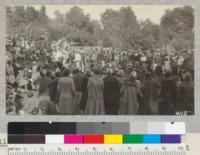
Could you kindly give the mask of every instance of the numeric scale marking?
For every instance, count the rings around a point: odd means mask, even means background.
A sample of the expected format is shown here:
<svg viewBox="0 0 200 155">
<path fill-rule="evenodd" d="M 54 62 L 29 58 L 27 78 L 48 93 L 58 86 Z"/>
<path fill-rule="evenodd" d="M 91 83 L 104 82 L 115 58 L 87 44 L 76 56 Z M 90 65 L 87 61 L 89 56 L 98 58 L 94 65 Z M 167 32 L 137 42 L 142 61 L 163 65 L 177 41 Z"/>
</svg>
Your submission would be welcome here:
<svg viewBox="0 0 200 155">
<path fill-rule="evenodd" d="M 181 144 L 169 144 L 161 145 L 147 144 L 149 145 L 140 144 L 126 145 L 128 144 L 105 145 L 101 144 L 95 145 L 94 144 L 90 145 L 91 144 L 85 145 L 56 145 L 58 144 L 51 145 L 43 144 L 45 145 L 32 144 L 28 145 L 28 144 L 23 145 L 19 144 L 13 144 L 8 146 L 9 150 L 8 148 L 9 155 L 186 155 L 187 150 L 189 149 L 187 145 Z"/>
</svg>

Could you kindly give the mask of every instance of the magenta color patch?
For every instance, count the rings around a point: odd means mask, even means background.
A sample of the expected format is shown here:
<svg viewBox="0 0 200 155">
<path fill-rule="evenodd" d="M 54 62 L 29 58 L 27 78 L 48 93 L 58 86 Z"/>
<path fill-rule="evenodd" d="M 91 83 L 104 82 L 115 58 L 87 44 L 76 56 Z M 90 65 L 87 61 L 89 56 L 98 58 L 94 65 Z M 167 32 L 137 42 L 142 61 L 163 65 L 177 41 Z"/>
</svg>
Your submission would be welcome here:
<svg viewBox="0 0 200 155">
<path fill-rule="evenodd" d="M 68 135 L 64 135 L 64 143 L 67 144 L 83 144 L 83 136 L 81 135 L 74 135 L 70 134 Z"/>
</svg>

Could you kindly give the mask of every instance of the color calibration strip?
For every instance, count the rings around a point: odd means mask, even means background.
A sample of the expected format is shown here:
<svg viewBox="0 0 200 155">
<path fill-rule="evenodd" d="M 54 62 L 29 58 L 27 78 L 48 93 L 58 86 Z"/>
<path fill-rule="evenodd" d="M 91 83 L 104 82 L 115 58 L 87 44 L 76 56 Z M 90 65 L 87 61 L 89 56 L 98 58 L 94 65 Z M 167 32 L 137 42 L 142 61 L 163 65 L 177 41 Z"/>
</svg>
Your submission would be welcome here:
<svg viewBox="0 0 200 155">
<path fill-rule="evenodd" d="M 134 122 L 128 123 L 122 122 L 108 122 L 104 123 L 96 122 L 82 122 L 78 123 L 68 122 L 58 122 L 54 123 L 42 122 L 14 122 L 8 124 L 8 144 L 70 144 L 149 144 L 172 143 L 181 143 L 181 135 L 185 135 L 185 123 L 181 122 L 173 122 L 175 123 L 167 122 L 147 122 L 149 123 L 141 122 Z"/>
<path fill-rule="evenodd" d="M 181 135 L 143 135 L 125 134 L 123 135 L 119 134 L 93 135 L 80 135 L 70 134 L 68 135 L 10 135 L 8 141 L 9 144 L 180 144 L 181 142 Z"/>
</svg>

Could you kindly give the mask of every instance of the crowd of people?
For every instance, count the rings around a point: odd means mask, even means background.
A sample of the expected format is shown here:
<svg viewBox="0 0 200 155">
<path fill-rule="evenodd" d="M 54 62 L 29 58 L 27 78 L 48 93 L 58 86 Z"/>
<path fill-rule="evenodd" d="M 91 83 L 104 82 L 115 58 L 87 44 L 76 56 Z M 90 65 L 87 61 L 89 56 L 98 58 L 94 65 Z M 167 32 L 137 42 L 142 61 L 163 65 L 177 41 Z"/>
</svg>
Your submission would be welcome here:
<svg viewBox="0 0 200 155">
<path fill-rule="evenodd" d="M 28 43 L 19 37 L 7 36 L 6 55 L 7 53 L 6 76 L 7 88 L 6 95 L 7 113 L 21 115 L 29 114 L 36 115 L 130 115 L 190 115 L 194 114 L 194 52 L 192 49 L 179 51 L 168 51 L 163 49 L 147 50 L 146 49 L 126 50 L 118 48 L 108 48 L 90 47 L 92 48 L 79 47 L 72 49 L 70 45 L 64 48 L 61 52 L 58 60 L 54 55 L 58 53 L 57 48 L 51 48 L 57 45 L 49 46 L 41 39 L 39 49 L 34 41 Z"/>
</svg>

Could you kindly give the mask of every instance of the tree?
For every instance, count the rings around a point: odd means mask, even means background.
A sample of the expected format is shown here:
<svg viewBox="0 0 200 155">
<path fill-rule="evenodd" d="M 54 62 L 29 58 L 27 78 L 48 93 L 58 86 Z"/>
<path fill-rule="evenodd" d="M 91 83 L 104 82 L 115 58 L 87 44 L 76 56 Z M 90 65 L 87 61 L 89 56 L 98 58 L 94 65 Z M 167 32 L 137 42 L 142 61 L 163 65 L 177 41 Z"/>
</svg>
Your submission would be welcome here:
<svg viewBox="0 0 200 155">
<path fill-rule="evenodd" d="M 111 46 L 115 46 L 113 45 L 117 44 L 118 40 L 118 34 L 117 36 L 118 30 L 118 25 L 116 24 L 118 19 L 118 11 L 115 11 L 111 9 L 106 9 L 104 13 L 101 14 L 101 21 L 103 29 L 102 32 L 102 42 L 103 46 L 107 47 Z"/>
<path fill-rule="evenodd" d="M 119 33 L 120 41 L 122 45 L 123 48 L 127 48 L 128 49 L 133 48 L 137 48 L 138 45 L 137 42 L 136 42 L 139 36 L 139 25 L 136 16 L 131 7 L 122 7 L 119 11 L 118 19 L 119 23 Z"/>
<path fill-rule="evenodd" d="M 63 15 L 60 11 L 56 10 L 54 13 L 56 17 L 55 20 L 59 23 L 57 24 L 64 23 L 64 13 Z"/>
<path fill-rule="evenodd" d="M 46 7 L 44 6 L 42 6 L 39 12 L 39 18 L 40 22 L 44 23 L 45 25 L 48 20 L 48 18 L 46 14 Z"/>
<path fill-rule="evenodd" d="M 7 7 L 6 10 L 6 18 L 7 28 L 7 32 L 17 34 L 15 33 L 19 34 L 24 32 L 23 31 L 25 30 L 25 25 L 27 21 L 25 17 L 25 8 L 22 6 L 17 6 L 15 7 Z"/>
<path fill-rule="evenodd" d="M 106 9 L 104 13 L 101 14 L 101 22 L 103 26 L 103 28 L 106 28 L 104 29 L 109 28 L 111 27 L 114 28 L 115 24 L 116 22 L 117 24 L 118 17 L 118 13 L 119 15 L 118 11 L 115 11 L 111 9 Z"/>
<path fill-rule="evenodd" d="M 87 24 L 89 23 L 90 19 L 88 14 L 85 15 L 82 9 L 76 6 L 74 7 L 72 7 L 68 13 L 66 13 L 65 19 L 65 23 L 70 26 L 75 27 L 79 29 L 83 29 L 86 28 Z"/>
<path fill-rule="evenodd" d="M 138 21 L 134 12 L 131 7 L 122 7 L 119 10 L 107 9 L 101 14 L 100 22 L 95 20 L 91 20 L 89 14 L 85 14 L 83 9 L 77 6 L 73 7 L 63 15 L 60 11 L 55 11 L 55 19 L 50 19 L 47 15 L 45 6 L 43 6 L 38 10 L 31 6 L 26 7 L 22 6 L 6 7 L 6 17 L 7 31 L 8 33 L 24 35 L 28 38 L 39 39 L 44 32 L 49 32 L 50 40 L 57 40 L 64 37 L 69 41 L 84 45 L 97 45 L 101 44 L 106 47 L 119 47 L 125 49 L 139 49 L 137 48 L 150 49 L 159 48 L 171 46 L 178 50 L 190 48 L 194 48 L 194 10 L 191 6 L 178 7 L 172 10 L 167 10 L 161 19 L 160 25 L 154 23 L 148 19 L 143 21 Z"/>
<path fill-rule="evenodd" d="M 165 37 L 166 42 L 178 50 L 186 48 L 194 48 L 194 36 L 193 32 L 194 26 L 194 11 L 192 7 L 188 6 L 183 6 L 185 7 L 178 7 L 172 10 L 168 10 L 166 11 L 164 16 L 161 19 L 161 24 L 163 32 L 161 33 L 165 34 L 162 36 Z"/>
<path fill-rule="evenodd" d="M 107 9 L 101 16 L 101 21 L 103 26 L 104 36 L 104 40 L 110 42 L 108 43 L 112 43 L 113 46 L 119 46 L 122 48 L 129 49 L 137 46 L 136 40 L 138 39 L 139 31 L 139 27 L 137 19 L 131 7 L 122 7 L 119 11 L 115 11 L 111 9 Z"/>
<path fill-rule="evenodd" d="M 97 44 L 97 40 L 95 36 L 96 32 L 96 31 L 98 28 L 99 27 L 94 28 L 99 24 L 96 24 L 90 20 L 90 16 L 88 14 L 84 14 L 83 10 L 80 8 L 76 6 L 74 7 L 72 7 L 69 12 L 66 13 L 65 17 L 64 32 L 67 40 L 76 42 L 80 44 L 91 45 L 95 45 Z"/>
<path fill-rule="evenodd" d="M 38 20 L 39 16 L 39 12 L 37 11 L 32 7 L 28 6 L 25 11 L 25 15 L 26 23 L 27 25 L 30 21 L 31 22 Z"/>
<path fill-rule="evenodd" d="M 141 48 L 146 49 L 150 49 L 152 50 L 159 47 L 160 45 L 160 26 L 153 23 L 151 20 L 147 19 L 148 20 L 140 21 L 139 23 L 140 31 L 139 40 L 138 38 L 139 42 L 138 40 L 140 47 Z"/>
<path fill-rule="evenodd" d="M 53 40 L 59 40 L 63 35 L 65 28 L 65 19 L 64 14 L 63 14 L 57 10 L 53 13 L 55 14 L 55 19 L 53 19 L 49 20 L 48 24 L 48 28 L 50 33 L 50 39 Z"/>
</svg>

